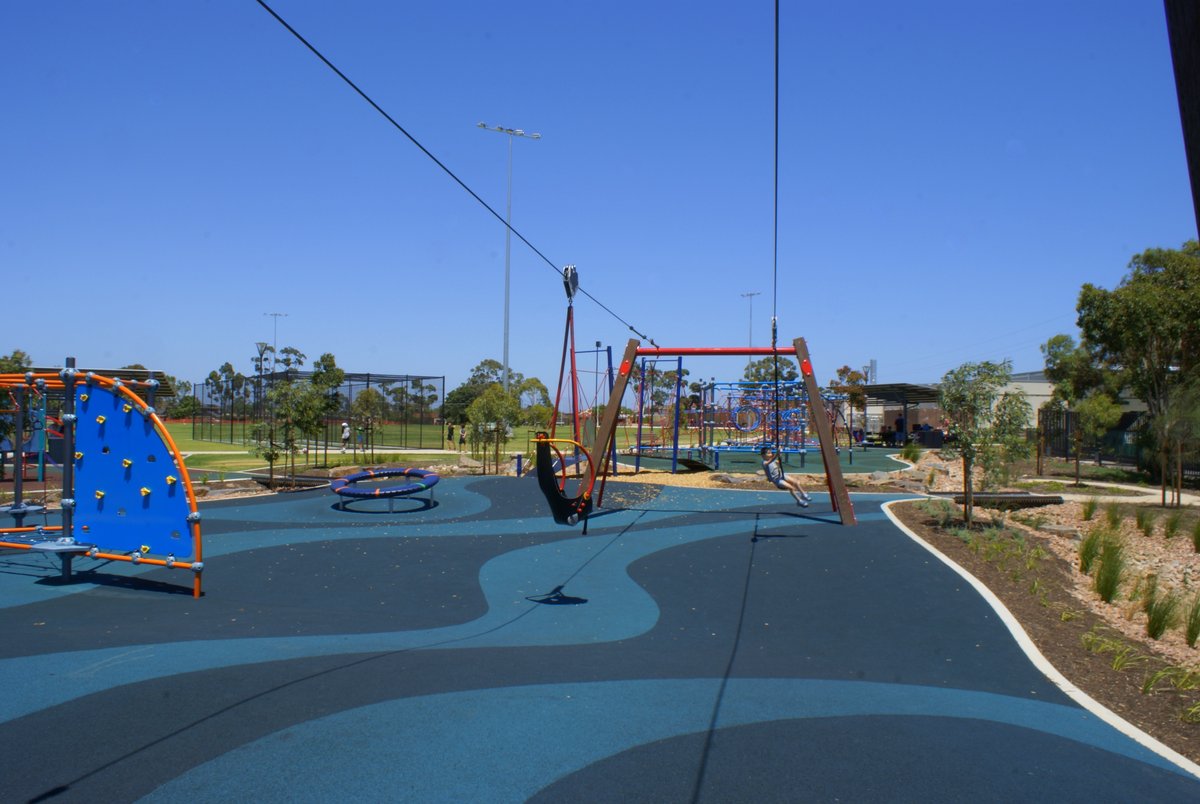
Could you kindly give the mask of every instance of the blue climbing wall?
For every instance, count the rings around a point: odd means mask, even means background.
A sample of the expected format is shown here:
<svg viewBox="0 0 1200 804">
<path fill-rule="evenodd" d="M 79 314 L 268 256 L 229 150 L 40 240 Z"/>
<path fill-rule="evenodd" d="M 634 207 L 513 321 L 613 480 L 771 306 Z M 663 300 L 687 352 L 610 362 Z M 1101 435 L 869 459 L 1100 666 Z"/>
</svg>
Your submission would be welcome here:
<svg viewBox="0 0 1200 804">
<path fill-rule="evenodd" d="M 77 422 L 76 427 L 74 536 L 79 542 L 95 544 L 104 552 L 139 552 L 156 557 L 171 555 L 181 561 L 190 560 L 193 552 L 192 530 L 187 518 L 192 510 L 184 480 L 173 455 L 144 406 L 104 386 L 82 384 L 75 387 Z"/>
</svg>

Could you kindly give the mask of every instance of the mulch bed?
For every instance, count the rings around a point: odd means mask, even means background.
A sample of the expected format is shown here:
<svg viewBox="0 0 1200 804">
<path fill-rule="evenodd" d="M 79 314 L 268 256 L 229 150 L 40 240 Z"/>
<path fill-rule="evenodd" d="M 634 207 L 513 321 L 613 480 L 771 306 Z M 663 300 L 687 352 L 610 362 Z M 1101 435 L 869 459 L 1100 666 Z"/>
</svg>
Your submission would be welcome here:
<svg viewBox="0 0 1200 804">
<path fill-rule="evenodd" d="M 1189 759 L 1200 762 L 1200 724 L 1183 721 L 1184 710 L 1200 702 L 1200 689 L 1180 691 L 1168 685 L 1146 695 L 1141 691 L 1146 678 L 1169 663 L 1155 654 L 1153 642 L 1133 640 L 1106 627 L 1103 619 L 1093 613 L 1071 594 L 1071 575 L 1076 569 L 1049 551 L 1031 571 L 1018 561 L 984 557 L 984 551 L 974 552 L 962 539 L 938 527 L 937 522 L 914 501 L 893 505 L 891 511 L 916 534 L 975 576 L 1005 604 L 1046 658 L 1071 682 L 1098 702 Z M 1113 653 L 1096 653 L 1085 647 L 1084 636 L 1092 631 L 1132 647 L 1141 658 L 1120 671 L 1113 668 Z M 1027 544 L 1041 537 L 1026 537 Z"/>
</svg>

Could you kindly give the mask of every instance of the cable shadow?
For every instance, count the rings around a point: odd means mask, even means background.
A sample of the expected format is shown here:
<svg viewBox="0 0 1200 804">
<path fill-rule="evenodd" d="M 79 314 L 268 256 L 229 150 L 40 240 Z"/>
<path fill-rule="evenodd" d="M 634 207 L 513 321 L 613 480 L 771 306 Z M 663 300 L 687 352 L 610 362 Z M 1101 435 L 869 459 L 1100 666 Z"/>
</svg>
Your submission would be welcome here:
<svg viewBox="0 0 1200 804">
<path fill-rule="evenodd" d="M 704 746 L 702 750 L 691 800 L 693 804 L 699 801 L 703 788 L 721 709 L 738 652 L 743 634 L 748 600 L 753 573 L 757 540 L 759 536 L 759 516 L 756 514 L 754 532 L 750 541 L 749 557 L 746 568 L 735 636 L 728 660 L 713 707 L 705 738 Z"/>
</svg>

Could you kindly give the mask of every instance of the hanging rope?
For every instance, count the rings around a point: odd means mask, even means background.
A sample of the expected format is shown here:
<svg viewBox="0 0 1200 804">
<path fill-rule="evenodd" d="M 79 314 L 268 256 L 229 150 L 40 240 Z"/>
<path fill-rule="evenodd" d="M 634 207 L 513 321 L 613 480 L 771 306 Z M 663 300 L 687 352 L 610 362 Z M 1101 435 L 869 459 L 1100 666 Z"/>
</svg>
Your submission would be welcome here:
<svg viewBox="0 0 1200 804">
<path fill-rule="evenodd" d="M 779 0 L 775 1 L 774 96 L 774 187 L 773 210 L 773 265 L 771 345 L 773 350 L 774 368 L 774 441 L 777 446 L 781 429 L 780 394 L 780 379 L 777 326 L 778 290 L 778 229 L 779 207 L 779 45 L 780 41 L 779 26 Z"/>
</svg>

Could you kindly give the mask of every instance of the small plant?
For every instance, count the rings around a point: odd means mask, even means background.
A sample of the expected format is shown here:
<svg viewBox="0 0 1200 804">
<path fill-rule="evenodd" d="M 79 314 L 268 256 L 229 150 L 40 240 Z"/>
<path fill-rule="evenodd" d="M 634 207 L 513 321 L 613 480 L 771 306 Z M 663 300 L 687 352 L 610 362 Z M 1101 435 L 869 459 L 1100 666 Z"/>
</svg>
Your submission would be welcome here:
<svg viewBox="0 0 1200 804">
<path fill-rule="evenodd" d="M 1082 508 L 1082 516 L 1085 521 L 1091 521 L 1097 511 L 1098 505 L 1098 500 L 1093 497 L 1084 502 Z"/>
<path fill-rule="evenodd" d="M 920 457 L 920 446 L 914 441 L 907 441 L 900 451 L 900 457 L 904 460 L 913 464 L 917 463 Z"/>
<path fill-rule="evenodd" d="M 1179 668 L 1168 666 L 1146 676 L 1143 683 L 1141 691 L 1143 695 L 1147 695 L 1154 691 L 1155 687 L 1164 679 L 1170 680 L 1172 676 Z"/>
<path fill-rule="evenodd" d="M 1147 634 L 1153 639 L 1158 640 L 1166 631 L 1177 623 L 1179 615 L 1180 597 L 1177 592 L 1171 591 L 1161 595 L 1156 589 L 1146 605 L 1147 613 Z"/>
<path fill-rule="evenodd" d="M 1200 592 L 1193 599 L 1187 610 L 1185 620 L 1185 638 L 1188 646 L 1194 648 L 1200 633 Z"/>
<path fill-rule="evenodd" d="M 1082 614 L 1078 611 L 1069 609 L 1063 609 L 1060 613 L 1060 621 L 1065 623 L 1070 622 L 1078 618 Z"/>
<path fill-rule="evenodd" d="M 1140 594 L 1142 601 L 1142 607 L 1144 612 L 1148 614 L 1156 599 L 1157 593 L 1158 578 L 1156 574 L 1151 573 L 1135 584 L 1133 589 L 1130 594 L 1130 600 L 1136 600 Z"/>
<path fill-rule="evenodd" d="M 1126 559 L 1124 551 L 1124 546 L 1119 537 L 1112 535 L 1106 535 L 1102 541 L 1094 583 L 1094 588 L 1104 602 L 1111 603 L 1118 593 L 1126 572 Z"/>
<path fill-rule="evenodd" d="M 1184 709 L 1180 719 L 1187 723 L 1200 723 L 1200 702 L 1198 702 Z"/>
<path fill-rule="evenodd" d="M 1110 502 L 1105 507 L 1105 518 L 1106 522 L 1111 529 L 1115 530 L 1119 528 L 1123 518 L 1121 512 L 1119 503 L 1115 502 Z"/>
<path fill-rule="evenodd" d="M 1135 510 L 1135 520 L 1137 528 L 1141 531 L 1144 536 L 1148 537 L 1152 536 L 1155 524 L 1156 516 L 1154 512 L 1147 508 L 1140 507 Z"/>
<path fill-rule="evenodd" d="M 1136 651 L 1134 647 L 1130 645 L 1123 645 L 1115 651 L 1111 665 L 1114 670 L 1118 671 L 1122 671 L 1127 668 L 1146 661 L 1148 657 Z"/>
<path fill-rule="evenodd" d="M 1167 516 L 1163 523 L 1163 535 L 1165 539 L 1169 540 L 1174 538 L 1178 533 L 1181 525 L 1183 512 L 1180 510 L 1176 510 Z"/>
<path fill-rule="evenodd" d="M 1095 560 L 1100 552 L 1105 534 L 1101 529 L 1097 528 L 1089 532 L 1082 540 L 1079 547 L 1079 565 L 1081 573 L 1086 575 L 1090 574 Z"/>
</svg>

